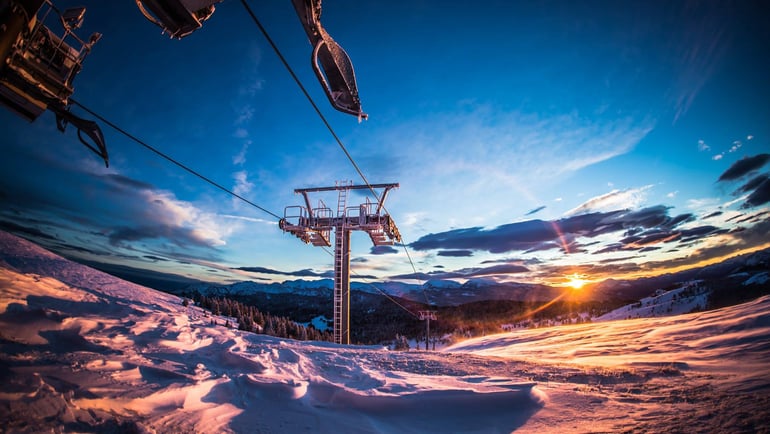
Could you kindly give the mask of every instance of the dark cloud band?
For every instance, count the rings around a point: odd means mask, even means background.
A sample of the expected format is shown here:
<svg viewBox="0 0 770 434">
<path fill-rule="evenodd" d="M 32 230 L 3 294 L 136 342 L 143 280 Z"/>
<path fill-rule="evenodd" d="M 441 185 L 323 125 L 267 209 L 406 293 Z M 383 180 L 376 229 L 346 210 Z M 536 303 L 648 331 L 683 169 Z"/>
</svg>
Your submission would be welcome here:
<svg viewBox="0 0 770 434">
<path fill-rule="evenodd" d="M 770 154 L 765 153 L 750 157 L 746 157 L 736 162 L 719 177 L 718 181 L 729 181 L 738 179 L 764 166 L 770 159 Z"/>
<path fill-rule="evenodd" d="M 626 239 L 621 240 L 621 244 L 639 243 L 648 244 L 658 241 L 670 239 L 678 233 L 674 229 L 683 223 L 693 221 L 695 217 L 691 214 L 683 214 L 672 217 L 668 216 L 668 207 L 658 205 L 634 211 L 597 212 L 573 216 L 554 221 L 532 220 L 503 225 L 489 230 L 478 227 L 458 229 L 424 236 L 410 245 L 416 250 L 471 251 L 487 251 L 491 253 L 502 253 L 518 251 L 529 252 L 562 248 L 573 253 L 586 247 L 578 244 L 575 240 L 579 237 L 591 238 L 610 233 L 623 232 Z"/>
</svg>

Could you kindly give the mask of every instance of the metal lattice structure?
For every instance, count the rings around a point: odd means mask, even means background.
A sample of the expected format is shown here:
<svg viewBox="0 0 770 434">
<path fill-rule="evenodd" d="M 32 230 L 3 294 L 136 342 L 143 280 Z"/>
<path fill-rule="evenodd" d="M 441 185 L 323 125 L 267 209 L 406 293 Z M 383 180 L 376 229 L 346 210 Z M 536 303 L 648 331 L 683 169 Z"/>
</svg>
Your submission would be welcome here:
<svg viewBox="0 0 770 434">
<path fill-rule="evenodd" d="M 358 230 L 366 232 L 375 246 L 390 245 L 401 241 L 401 236 L 393 219 L 385 213 L 384 202 L 390 189 L 399 187 L 399 183 L 364 185 L 355 185 L 338 182 L 334 187 L 295 189 L 295 193 L 304 195 L 305 206 L 290 206 L 285 208 L 284 217 L 278 224 L 281 229 L 296 236 L 306 243 L 318 246 L 331 247 L 330 236 L 334 229 L 334 270 L 335 274 L 333 296 L 333 334 L 335 343 L 350 344 L 350 231 Z M 349 207 L 347 203 L 350 190 L 362 190 L 384 189 L 377 202 L 370 201 Z M 312 208 L 309 193 L 338 191 L 336 213 L 320 199 L 317 207 Z"/>
<path fill-rule="evenodd" d="M 425 310 L 423 311 L 418 311 L 419 320 L 426 321 L 426 334 L 425 351 L 429 350 L 430 334 L 430 320 L 437 320 L 437 311 L 431 310 Z M 434 351 L 435 349 L 435 341 L 434 343 Z M 418 345 L 419 348 L 419 342 Z"/>
</svg>

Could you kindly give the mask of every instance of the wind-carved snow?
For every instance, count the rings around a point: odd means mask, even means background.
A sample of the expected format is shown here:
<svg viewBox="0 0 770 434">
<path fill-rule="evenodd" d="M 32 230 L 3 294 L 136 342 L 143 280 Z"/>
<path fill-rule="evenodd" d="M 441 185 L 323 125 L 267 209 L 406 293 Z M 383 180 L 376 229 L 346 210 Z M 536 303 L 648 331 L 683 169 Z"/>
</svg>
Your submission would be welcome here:
<svg viewBox="0 0 770 434">
<path fill-rule="evenodd" d="M 448 425 L 460 431 L 513 430 L 541 407 L 542 399 L 533 382 L 518 378 L 490 378 L 462 375 L 445 366 L 426 367 L 421 360 L 397 362 L 404 354 L 393 354 L 380 347 L 347 347 L 326 343 L 299 343 L 213 326 L 207 312 L 193 306 L 184 307 L 181 298 L 134 285 L 46 252 L 3 233 L 0 237 L 4 263 L 13 268 L 0 268 L 0 326 L 3 364 L 8 370 L 0 397 L 0 416 L 11 430 L 40 431 L 61 427 L 69 431 L 127 429 L 166 432 L 383 432 L 446 431 Z M 436 418 L 445 419 L 440 426 L 431 421 Z"/>
<path fill-rule="evenodd" d="M 284 340 L 211 325 L 211 316 L 196 306 L 183 306 L 181 298 L 144 288 L 67 261 L 19 239 L 0 232 L 0 366 L 0 417 L 6 430 L 24 432 L 57 431 L 218 432 L 521 432 L 672 431 L 767 431 L 770 382 L 767 363 L 770 350 L 770 298 L 765 297 L 744 305 L 691 315 L 519 331 L 463 342 L 443 352 L 391 352 L 379 347 L 342 346 L 329 343 Z"/>
</svg>

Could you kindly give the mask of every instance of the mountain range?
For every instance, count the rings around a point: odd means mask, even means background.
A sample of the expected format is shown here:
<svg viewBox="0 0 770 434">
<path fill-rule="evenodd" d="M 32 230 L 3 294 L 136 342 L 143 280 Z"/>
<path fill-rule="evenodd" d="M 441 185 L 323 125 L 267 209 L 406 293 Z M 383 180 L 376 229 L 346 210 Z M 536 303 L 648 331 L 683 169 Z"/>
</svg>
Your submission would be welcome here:
<svg viewBox="0 0 770 434">
<path fill-rule="evenodd" d="M 428 305 L 439 306 L 457 306 L 473 302 L 502 300 L 528 302 L 547 302 L 561 295 L 565 289 L 546 285 L 517 282 L 500 282 L 487 278 L 475 278 L 462 283 L 450 280 L 429 280 L 422 284 L 395 281 L 373 282 L 351 281 L 351 291 L 378 295 L 385 294 Z M 574 296 L 584 301 L 635 301 L 651 295 L 658 290 L 675 288 L 686 282 L 698 280 L 707 282 L 727 280 L 742 287 L 741 283 L 767 274 L 770 269 L 770 248 L 731 258 L 720 263 L 659 276 L 629 280 L 608 279 L 591 286 Z M 196 292 L 209 296 L 247 296 L 259 293 L 270 294 L 291 294 L 301 297 L 331 296 L 333 279 L 306 280 L 300 279 L 274 283 L 265 283 L 246 281 L 225 285 L 203 282 L 197 282 L 164 289 L 168 292 L 180 294 Z"/>
</svg>

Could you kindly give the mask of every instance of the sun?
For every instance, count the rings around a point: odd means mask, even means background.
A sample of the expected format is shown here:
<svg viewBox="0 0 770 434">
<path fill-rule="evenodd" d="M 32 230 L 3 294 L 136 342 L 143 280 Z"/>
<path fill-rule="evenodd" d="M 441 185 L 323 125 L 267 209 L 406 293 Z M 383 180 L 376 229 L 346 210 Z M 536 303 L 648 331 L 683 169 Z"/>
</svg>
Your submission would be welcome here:
<svg viewBox="0 0 770 434">
<path fill-rule="evenodd" d="M 567 277 L 568 280 L 567 285 L 572 288 L 577 290 L 582 288 L 589 281 L 587 281 L 583 279 L 578 274 L 574 274 L 572 275 Z"/>
</svg>

